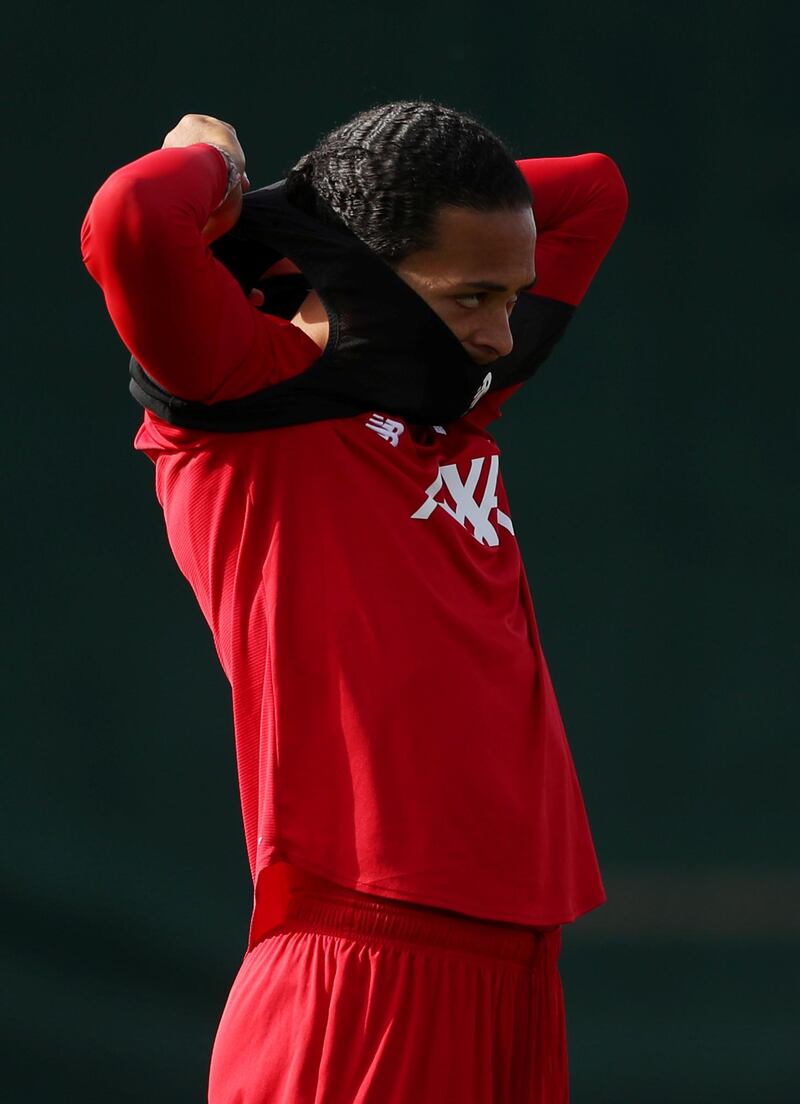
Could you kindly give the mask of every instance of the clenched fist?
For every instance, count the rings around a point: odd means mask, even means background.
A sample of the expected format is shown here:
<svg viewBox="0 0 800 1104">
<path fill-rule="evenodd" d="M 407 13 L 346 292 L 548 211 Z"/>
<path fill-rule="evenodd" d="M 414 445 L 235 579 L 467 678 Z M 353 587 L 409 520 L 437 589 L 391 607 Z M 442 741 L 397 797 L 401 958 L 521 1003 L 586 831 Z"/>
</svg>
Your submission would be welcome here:
<svg viewBox="0 0 800 1104">
<path fill-rule="evenodd" d="M 166 136 L 161 148 L 185 147 L 196 143 L 209 143 L 223 148 L 231 157 L 242 174 L 241 183 L 236 186 L 224 202 L 212 214 L 202 231 L 203 240 L 208 243 L 217 239 L 233 227 L 240 217 L 242 205 L 242 195 L 251 187 L 245 172 L 245 156 L 233 126 L 217 118 L 200 114 L 188 114 L 183 116 L 179 122 Z"/>
</svg>

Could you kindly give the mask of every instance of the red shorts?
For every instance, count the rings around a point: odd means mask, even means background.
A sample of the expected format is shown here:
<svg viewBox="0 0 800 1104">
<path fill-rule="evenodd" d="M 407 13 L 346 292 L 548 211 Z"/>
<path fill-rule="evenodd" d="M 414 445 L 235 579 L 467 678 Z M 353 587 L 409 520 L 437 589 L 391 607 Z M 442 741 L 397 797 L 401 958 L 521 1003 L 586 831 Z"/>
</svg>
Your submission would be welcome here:
<svg viewBox="0 0 800 1104">
<path fill-rule="evenodd" d="M 221 1019 L 211 1059 L 209 1104 L 567 1104 L 568 1084 L 563 996 L 558 968 L 562 928 L 539 929 L 475 919 L 457 913 L 366 895 L 311 876 L 289 896 L 285 918 L 248 952 L 234 982 Z"/>
</svg>

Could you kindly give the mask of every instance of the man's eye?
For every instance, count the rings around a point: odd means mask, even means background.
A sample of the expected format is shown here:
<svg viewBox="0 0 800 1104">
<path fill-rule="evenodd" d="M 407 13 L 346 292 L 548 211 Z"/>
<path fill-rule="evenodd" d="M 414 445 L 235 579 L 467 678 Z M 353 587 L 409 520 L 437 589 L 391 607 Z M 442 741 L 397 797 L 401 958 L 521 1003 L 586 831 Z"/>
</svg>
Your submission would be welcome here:
<svg viewBox="0 0 800 1104">
<path fill-rule="evenodd" d="M 473 293 L 473 294 L 461 296 L 457 296 L 456 299 L 459 303 L 469 309 L 473 309 L 480 305 L 485 297 L 485 293 Z"/>
</svg>

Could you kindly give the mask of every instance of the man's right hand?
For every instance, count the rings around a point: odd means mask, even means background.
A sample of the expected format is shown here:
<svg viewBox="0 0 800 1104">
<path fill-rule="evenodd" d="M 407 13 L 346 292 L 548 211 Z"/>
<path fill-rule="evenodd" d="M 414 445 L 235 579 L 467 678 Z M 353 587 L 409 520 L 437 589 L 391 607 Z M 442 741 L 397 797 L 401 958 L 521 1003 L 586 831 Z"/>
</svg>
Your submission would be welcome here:
<svg viewBox="0 0 800 1104">
<path fill-rule="evenodd" d="M 223 121 L 210 116 L 199 114 L 186 114 L 166 136 L 162 144 L 162 148 L 181 147 L 203 142 L 209 143 L 223 147 L 230 154 L 239 170 L 244 174 L 245 168 L 245 156 L 233 126 Z"/>
<path fill-rule="evenodd" d="M 233 190 L 221 206 L 212 213 L 202 232 L 202 236 L 206 244 L 217 239 L 233 227 L 240 217 L 243 193 L 249 190 L 250 184 L 245 172 L 245 156 L 233 126 L 221 120 L 203 114 L 188 114 L 183 116 L 177 125 L 166 135 L 161 148 L 185 147 L 197 143 L 208 143 L 223 148 L 231 157 L 242 174 L 242 181 Z"/>
</svg>

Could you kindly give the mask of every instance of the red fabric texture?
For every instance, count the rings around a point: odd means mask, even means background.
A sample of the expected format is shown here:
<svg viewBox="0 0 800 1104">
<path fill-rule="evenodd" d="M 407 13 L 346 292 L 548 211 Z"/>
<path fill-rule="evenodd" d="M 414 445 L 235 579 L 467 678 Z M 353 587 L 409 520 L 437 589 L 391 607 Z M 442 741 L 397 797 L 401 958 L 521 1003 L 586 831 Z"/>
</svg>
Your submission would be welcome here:
<svg viewBox="0 0 800 1104">
<path fill-rule="evenodd" d="M 566 923 L 602 902 L 604 895 L 586 814 L 539 636 L 498 460 L 500 450 L 485 426 L 498 414 L 503 393 L 488 396 L 445 431 L 410 425 L 384 412 L 254 433 L 212 434 L 172 427 L 147 412 L 134 445 L 152 460 L 170 546 L 206 617 L 231 688 L 244 829 L 256 892 L 250 946 L 267 931 L 282 907 L 277 869 L 289 862 L 356 890 L 498 921 L 541 926 Z M 260 313 L 247 302 L 235 280 L 202 243 L 199 232 L 225 189 L 224 161 L 217 151 L 202 145 L 153 152 L 114 173 L 93 199 L 81 233 L 85 264 L 101 286 L 118 333 L 149 374 L 175 395 L 206 400 L 237 397 L 304 369 L 320 354 L 316 345 L 292 324 Z M 578 303 L 624 219 L 627 195 L 618 168 L 602 154 L 520 161 L 532 189 L 538 229 L 536 293 Z"/>
<path fill-rule="evenodd" d="M 285 918 L 246 954 L 233 985 L 218 1030 L 211 1061 L 208 1104 L 436 1104 L 567 1104 L 568 1082 L 563 994 L 558 968 L 562 929 L 528 929 L 478 921 L 438 911 L 350 894 L 330 884 L 298 887 L 288 901 Z"/>
</svg>

